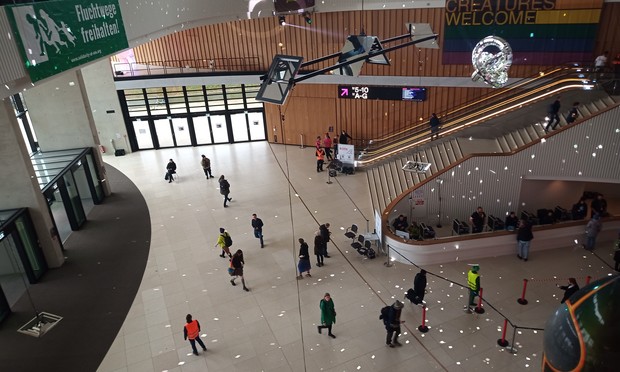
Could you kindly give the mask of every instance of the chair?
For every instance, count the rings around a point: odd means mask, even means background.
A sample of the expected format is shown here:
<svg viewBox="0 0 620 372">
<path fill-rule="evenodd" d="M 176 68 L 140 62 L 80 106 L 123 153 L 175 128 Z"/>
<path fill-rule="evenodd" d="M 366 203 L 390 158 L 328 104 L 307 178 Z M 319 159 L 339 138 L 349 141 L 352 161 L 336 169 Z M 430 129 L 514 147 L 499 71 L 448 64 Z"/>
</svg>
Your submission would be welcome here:
<svg viewBox="0 0 620 372">
<path fill-rule="evenodd" d="M 489 215 L 488 220 L 488 225 L 491 231 L 504 230 L 505 226 L 503 221 L 500 219 L 492 215 Z"/>
<path fill-rule="evenodd" d="M 352 239 L 352 243 L 354 243 L 355 239 L 357 236 L 358 231 L 358 227 L 356 224 L 352 224 L 352 225 L 349 229 L 348 227 L 346 231 L 344 234 L 346 237 Z"/>
<path fill-rule="evenodd" d="M 366 240 L 364 242 L 364 246 L 359 248 L 358 251 L 359 254 L 365 256 L 367 256 L 371 248 L 372 241 Z"/>
<path fill-rule="evenodd" d="M 468 225 L 465 223 L 456 219 L 453 220 L 452 229 L 452 233 L 458 235 L 469 234 L 470 230 Z"/>
<path fill-rule="evenodd" d="M 436 235 L 436 233 L 433 228 L 432 226 L 427 225 L 424 223 L 420 223 L 420 226 L 422 230 L 422 233 L 423 239 L 435 239 Z"/>
<path fill-rule="evenodd" d="M 359 235 L 357 239 L 357 242 L 353 242 L 351 245 L 354 249 L 358 250 L 363 247 L 363 246 L 365 239 L 363 235 Z"/>
</svg>

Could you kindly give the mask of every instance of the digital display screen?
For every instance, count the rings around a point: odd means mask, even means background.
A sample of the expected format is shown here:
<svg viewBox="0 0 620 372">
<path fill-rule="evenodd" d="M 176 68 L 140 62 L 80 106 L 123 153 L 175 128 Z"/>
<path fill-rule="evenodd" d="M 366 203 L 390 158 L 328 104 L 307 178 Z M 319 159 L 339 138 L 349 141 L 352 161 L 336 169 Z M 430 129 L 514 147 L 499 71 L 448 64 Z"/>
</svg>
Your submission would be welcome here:
<svg viewBox="0 0 620 372">
<path fill-rule="evenodd" d="M 406 88 L 402 88 L 402 97 L 401 95 L 402 100 L 421 101 L 427 100 L 426 99 L 426 88 L 414 88 L 404 87 Z"/>
<path fill-rule="evenodd" d="M 427 96 L 427 89 L 422 87 L 374 86 L 366 86 L 338 85 L 338 97 L 345 99 L 381 100 L 396 100 L 420 102 L 425 101 Z"/>
</svg>

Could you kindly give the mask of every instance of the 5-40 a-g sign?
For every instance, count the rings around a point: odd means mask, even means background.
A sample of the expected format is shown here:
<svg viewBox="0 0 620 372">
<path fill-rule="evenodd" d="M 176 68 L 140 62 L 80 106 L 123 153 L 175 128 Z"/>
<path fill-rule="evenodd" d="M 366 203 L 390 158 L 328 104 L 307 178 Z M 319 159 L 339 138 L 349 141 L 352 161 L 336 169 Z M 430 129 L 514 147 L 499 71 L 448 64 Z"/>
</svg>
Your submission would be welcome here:
<svg viewBox="0 0 620 372">
<path fill-rule="evenodd" d="M 85 63 L 105 56 L 128 47 L 127 40 L 119 6 L 117 0 L 95 0 L 91 2 L 82 0 L 69 0 L 65 1 L 53 1 L 11 6 L 7 6 L 7 14 L 11 23 L 28 71 L 32 81 L 37 81 Z"/>
</svg>

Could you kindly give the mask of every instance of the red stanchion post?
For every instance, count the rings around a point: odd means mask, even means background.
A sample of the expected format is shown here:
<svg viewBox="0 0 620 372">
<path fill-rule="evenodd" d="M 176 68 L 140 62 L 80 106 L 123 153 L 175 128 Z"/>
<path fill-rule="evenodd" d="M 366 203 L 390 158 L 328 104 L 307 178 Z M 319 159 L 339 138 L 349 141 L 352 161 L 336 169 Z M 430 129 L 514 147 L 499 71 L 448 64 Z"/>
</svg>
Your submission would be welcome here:
<svg viewBox="0 0 620 372">
<path fill-rule="evenodd" d="M 422 322 L 418 329 L 420 332 L 424 333 L 428 332 L 429 328 L 426 325 L 426 306 L 422 306 Z"/>
<path fill-rule="evenodd" d="M 507 329 L 507 324 L 508 322 L 506 318 L 505 317 L 504 322 L 502 334 L 502 338 L 497 341 L 497 344 L 502 347 L 505 347 L 509 344 L 505 338 Z"/>
<path fill-rule="evenodd" d="M 592 277 L 588 275 L 586 278 L 586 284 L 587 286 L 590 282 L 592 278 Z"/>
<path fill-rule="evenodd" d="M 523 279 L 523 287 L 522 294 L 521 298 L 517 299 L 517 302 L 522 305 L 527 305 L 528 303 L 529 302 L 525 299 L 525 295 L 528 281 L 527 279 Z"/>
<path fill-rule="evenodd" d="M 486 311 L 482 307 L 483 290 L 482 286 L 479 291 L 479 299 L 477 307 L 473 310 L 478 314 L 482 314 Z"/>
</svg>

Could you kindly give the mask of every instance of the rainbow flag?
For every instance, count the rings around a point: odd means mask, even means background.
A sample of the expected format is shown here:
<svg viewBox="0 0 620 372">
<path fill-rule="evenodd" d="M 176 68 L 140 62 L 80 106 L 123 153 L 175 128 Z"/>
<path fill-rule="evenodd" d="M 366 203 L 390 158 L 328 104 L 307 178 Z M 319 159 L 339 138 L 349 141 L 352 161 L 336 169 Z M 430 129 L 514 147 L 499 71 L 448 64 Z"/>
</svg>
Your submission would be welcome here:
<svg viewBox="0 0 620 372">
<path fill-rule="evenodd" d="M 603 4 L 603 0 L 446 0 L 445 21 L 442 50 L 442 59 L 444 64 L 471 64 L 471 52 L 477 43 L 486 36 L 499 36 L 509 43 L 513 52 L 513 64 L 524 64 L 555 65 L 572 62 L 588 62 L 592 60 L 594 46 Z"/>
</svg>

